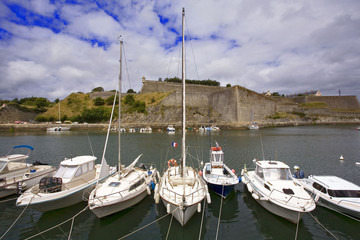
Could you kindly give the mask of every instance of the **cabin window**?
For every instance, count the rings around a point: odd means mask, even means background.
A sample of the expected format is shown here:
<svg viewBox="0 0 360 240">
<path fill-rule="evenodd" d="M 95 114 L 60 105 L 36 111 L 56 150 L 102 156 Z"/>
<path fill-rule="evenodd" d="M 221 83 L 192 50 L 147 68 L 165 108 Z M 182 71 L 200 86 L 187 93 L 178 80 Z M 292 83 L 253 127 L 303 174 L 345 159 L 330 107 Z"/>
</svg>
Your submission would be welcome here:
<svg viewBox="0 0 360 240">
<path fill-rule="evenodd" d="M 316 182 L 314 182 L 313 185 L 314 188 L 324 193 L 328 193 L 326 191 L 326 188 L 325 187 L 321 185 Z"/>
<path fill-rule="evenodd" d="M 63 174 L 62 178 L 67 179 L 69 179 L 73 177 L 75 173 L 78 168 L 78 166 L 69 166 L 65 168 L 67 169 L 66 170 Z"/>
<path fill-rule="evenodd" d="M 347 198 L 345 197 L 354 198 L 359 198 L 360 196 L 360 191 L 358 190 L 330 190 L 329 188 L 328 193 L 329 195 L 333 197 L 340 197 Z"/>
<path fill-rule="evenodd" d="M 264 175 L 267 180 L 291 180 L 291 173 L 289 169 L 290 168 L 267 168 L 269 169 L 264 169 Z"/>
<path fill-rule="evenodd" d="M 66 170 L 67 167 L 65 166 L 60 165 L 59 169 L 57 171 L 54 176 L 55 177 L 62 178 L 63 175 Z"/>
<path fill-rule="evenodd" d="M 211 160 L 217 163 L 224 161 L 223 160 L 223 155 L 221 154 L 213 154 L 213 160 Z"/>
<path fill-rule="evenodd" d="M 118 187 L 120 184 L 120 182 L 111 182 L 111 184 L 110 182 L 108 186 L 111 187 Z"/>
<path fill-rule="evenodd" d="M 7 162 L 1 161 L 0 162 L 0 173 L 2 171 L 5 166 L 6 166 Z"/>
<path fill-rule="evenodd" d="M 263 169 L 261 167 L 257 167 L 256 169 L 256 173 L 260 178 L 264 179 Z"/>
<path fill-rule="evenodd" d="M 88 172 L 88 164 L 83 164 L 82 166 L 81 164 L 82 173 L 84 173 Z"/>
<path fill-rule="evenodd" d="M 142 178 L 142 179 L 138 181 L 129 188 L 129 192 L 130 191 L 137 188 L 137 187 L 141 185 L 145 182 L 144 178 Z"/>
<path fill-rule="evenodd" d="M 94 168 L 94 162 L 90 162 L 88 163 L 89 165 L 89 171 L 92 171 Z"/>
<path fill-rule="evenodd" d="M 80 166 L 76 172 L 75 177 L 77 177 L 81 175 L 82 173 L 82 169 Z"/>
</svg>

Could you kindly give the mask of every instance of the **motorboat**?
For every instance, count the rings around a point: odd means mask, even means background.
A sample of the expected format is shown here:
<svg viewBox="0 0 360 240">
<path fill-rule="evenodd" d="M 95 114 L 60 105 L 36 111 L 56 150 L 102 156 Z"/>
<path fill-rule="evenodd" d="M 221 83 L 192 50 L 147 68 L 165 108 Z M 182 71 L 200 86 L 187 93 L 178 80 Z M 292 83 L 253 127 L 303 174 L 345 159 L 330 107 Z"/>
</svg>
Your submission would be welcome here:
<svg viewBox="0 0 360 240">
<path fill-rule="evenodd" d="M 143 163 L 138 167 L 135 166 L 142 154 L 137 157 L 130 165 L 126 167 L 121 164 L 121 145 L 120 143 L 121 135 L 119 131 L 118 138 L 118 171 L 112 176 L 102 182 L 98 181 L 95 188 L 91 193 L 89 197 L 88 204 L 91 211 L 99 218 L 105 217 L 133 206 L 143 200 L 146 196 L 151 194 L 150 186 L 155 184 L 156 180 L 156 169 L 151 166 L 148 170 Z M 123 41 L 120 39 L 120 71 L 118 84 L 119 96 L 121 96 L 121 75 L 122 51 Z M 115 94 L 111 117 L 110 116 L 109 127 L 111 124 L 112 118 L 116 102 L 117 90 Z M 119 104 L 118 115 L 119 123 L 118 129 L 121 129 L 121 104 Z M 102 163 L 106 162 L 105 159 L 105 155 L 107 144 L 105 145 L 102 159 Z M 109 130 L 108 132 L 106 141 L 107 142 L 109 135 Z"/>
<path fill-rule="evenodd" d="M 154 198 L 156 203 L 159 203 L 160 199 L 166 208 L 168 214 L 172 214 L 175 219 L 183 226 L 189 221 L 196 211 L 201 212 L 202 207 L 201 203 L 207 198 L 209 204 L 211 201 L 207 186 L 203 179 L 195 169 L 186 165 L 186 138 L 185 140 L 186 132 L 186 115 L 185 108 L 186 104 L 185 93 L 185 76 L 184 47 L 185 11 L 183 7 L 182 16 L 182 75 L 182 130 L 181 159 L 181 165 L 178 165 L 176 159 L 171 158 L 167 163 L 167 167 L 155 188 Z"/>
<path fill-rule="evenodd" d="M 140 128 L 140 132 L 143 133 L 152 133 L 152 128 L 148 126 L 144 128 Z"/>
<path fill-rule="evenodd" d="M 168 133 L 174 133 L 175 131 L 175 127 L 174 129 L 173 125 L 168 125 L 167 130 Z"/>
<path fill-rule="evenodd" d="M 319 206 L 323 206 L 330 209 L 358 219 L 360 219 L 360 186 L 339 177 L 335 176 L 323 176 L 311 175 L 306 178 L 300 179 L 300 181 L 303 185 L 306 190 L 312 195 L 315 201 Z"/>
<path fill-rule="evenodd" d="M 87 200 L 90 193 L 95 186 L 99 175 L 101 172 L 101 164 L 95 164 L 96 157 L 85 155 L 83 156 L 79 156 L 69 159 L 65 159 L 61 162 L 59 167 L 53 177 L 43 177 L 38 184 L 25 191 L 16 201 L 16 206 L 23 207 L 29 205 L 34 209 L 44 212 L 67 207 L 80 202 Z M 115 168 L 108 168 L 110 169 L 105 175 L 104 179 L 115 172 Z"/>
<path fill-rule="evenodd" d="M 39 182 L 42 177 L 47 176 L 52 176 L 55 172 L 56 169 L 52 166 L 40 163 L 41 162 L 35 162 L 32 164 L 26 162 L 34 148 L 28 145 L 21 145 L 13 147 L 5 156 L 0 157 L 0 198 L 8 196 L 16 193 L 20 193 L 33 186 Z"/>
<path fill-rule="evenodd" d="M 47 132 L 55 132 L 68 131 L 72 128 L 68 127 L 65 127 L 59 126 L 57 127 L 49 127 L 47 128 Z"/>
<path fill-rule="evenodd" d="M 300 183 L 292 178 L 289 166 L 282 162 L 266 160 L 258 161 L 254 159 L 256 166 L 255 171 L 247 171 L 246 165 L 242 171 L 242 181 L 247 187 L 252 196 L 259 204 L 272 213 L 288 220 L 294 223 L 298 223 L 300 220 L 303 213 L 309 212 L 315 209 L 316 205 L 311 196 L 305 191 Z"/>
<path fill-rule="evenodd" d="M 210 152 L 210 162 L 205 163 L 202 173 L 203 178 L 207 184 L 209 189 L 213 191 L 224 198 L 226 198 L 233 190 L 235 185 L 239 183 L 239 178 L 235 175 L 234 170 L 230 170 L 224 163 L 224 153 L 221 148 L 216 143 L 217 147 L 211 147 Z"/>
</svg>

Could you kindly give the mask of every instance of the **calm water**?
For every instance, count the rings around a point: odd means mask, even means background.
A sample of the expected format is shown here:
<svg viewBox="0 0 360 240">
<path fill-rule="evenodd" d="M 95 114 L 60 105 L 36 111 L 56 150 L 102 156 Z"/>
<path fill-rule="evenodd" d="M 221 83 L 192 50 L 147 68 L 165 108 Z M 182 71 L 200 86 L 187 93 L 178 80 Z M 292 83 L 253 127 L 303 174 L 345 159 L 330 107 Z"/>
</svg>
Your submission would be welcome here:
<svg viewBox="0 0 360 240">
<path fill-rule="evenodd" d="M 225 152 L 225 163 L 239 174 L 245 163 L 249 169 L 254 166 L 251 161 L 255 158 L 262 159 L 263 154 L 259 134 L 261 133 L 265 158 L 277 159 L 285 162 L 292 168 L 297 165 L 308 174 L 337 175 L 360 185 L 360 167 L 355 165 L 355 161 L 360 161 L 360 131 L 356 131 L 354 126 L 312 126 L 306 127 L 272 128 L 253 131 L 226 130 L 212 135 L 201 135 L 193 131 L 187 134 L 187 145 L 192 156 L 187 165 L 198 166 L 200 161 L 208 162 L 210 142 L 217 141 Z M 218 239 L 294 239 L 297 226 L 270 213 L 260 206 L 240 183 L 233 194 L 223 202 L 218 235 Z M 92 154 L 89 139 L 98 163 L 101 157 L 105 140 L 105 132 L 91 132 L 76 132 L 51 134 L 43 132 L 26 132 L 16 133 L 0 132 L 0 155 L 6 154 L 9 149 L 16 145 L 27 144 L 35 148 L 29 162 L 40 161 L 56 166 L 66 157 L 88 154 Z M 166 208 L 161 204 L 155 205 L 153 198 L 148 196 L 135 207 L 100 220 L 88 209 L 75 218 L 71 239 L 118 239 L 166 215 Z M 162 173 L 169 156 L 180 155 L 181 134 L 169 135 L 167 133 L 135 134 L 126 133 L 122 135 L 122 162 L 127 165 L 140 154 L 144 154 L 139 162 L 155 165 Z M 50 212 L 44 214 L 28 208 L 4 239 L 24 239 L 67 220 L 87 206 L 85 202 L 67 208 Z M 312 213 L 323 225 L 339 239 L 359 239 L 359 231 L 360 223 L 318 206 Z M 201 235 L 201 239 L 215 239 L 217 230 L 221 201 L 220 197 L 212 194 L 212 203 L 205 208 Z M 181 227 L 176 220 L 172 221 L 168 239 L 199 239 L 202 214 L 196 213 L 185 227 Z M 166 239 L 172 217 L 168 216 L 126 238 L 128 239 Z M 334 239 L 307 213 L 299 225 L 298 239 Z M 15 200 L 0 203 L 0 236 L 4 233 L 20 214 L 23 209 L 15 207 Z M 67 239 L 72 221 L 65 224 L 34 239 Z M 108 147 L 106 158 L 110 165 L 116 165 L 117 147 L 117 134 L 112 134 Z M 178 142 L 179 148 L 170 148 L 172 142 Z M 345 161 L 339 161 L 339 155 L 344 155 Z"/>
</svg>

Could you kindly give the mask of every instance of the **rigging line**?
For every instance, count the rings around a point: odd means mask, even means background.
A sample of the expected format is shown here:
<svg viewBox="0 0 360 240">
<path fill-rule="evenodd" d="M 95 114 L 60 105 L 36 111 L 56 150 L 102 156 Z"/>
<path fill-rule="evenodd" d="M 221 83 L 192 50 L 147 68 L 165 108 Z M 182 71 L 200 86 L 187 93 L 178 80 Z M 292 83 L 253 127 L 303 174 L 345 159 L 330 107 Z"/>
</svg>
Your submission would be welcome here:
<svg viewBox="0 0 360 240">
<path fill-rule="evenodd" d="M 203 205 L 204 205 L 201 221 L 199 234 L 199 238 L 198 239 L 200 240 L 201 238 L 202 229 L 204 216 L 205 210 L 206 204 L 205 206 L 206 202 L 206 198 L 205 196 L 204 201 Z"/>
<path fill-rule="evenodd" d="M 0 239 L 4 239 L 3 238 L 11 229 L 16 223 L 28 207 L 30 205 L 32 198 L 26 206 L 21 213 L 13 223 L 7 230 L 0 238 Z"/>
<path fill-rule="evenodd" d="M 87 131 L 87 135 L 90 146 L 92 154 L 92 156 L 95 156 L 94 153 L 90 139 L 88 132 Z"/>
<path fill-rule="evenodd" d="M 338 238 L 332 233 L 322 224 L 319 222 L 321 221 L 319 221 L 309 212 L 308 212 L 318 224 L 332 236 L 336 239 L 338 240 Z"/>
<path fill-rule="evenodd" d="M 196 61 L 196 60 L 192 44 L 191 38 L 189 36 L 190 47 L 191 45 L 192 55 L 193 55 L 195 68 L 198 79 L 199 81 L 200 79 L 198 72 Z M 188 27 L 189 24 L 188 23 L 186 27 L 187 33 L 187 35 L 190 36 L 190 31 Z M 186 17 L 186 22 L 188 22 L 188 20 L 186 16 L 185 19 Z"/>
<path fill-rule="evenodd" d="M 172 213 L 169 213 L 163 216 L 158 219 L 157 219 L 152 222 L 151 222 L 148 224 L 128 234 L 120 238 L 119 239 L 119 240 L 124 239 L 130 236 L 143 229 L 157 222 L 171 214 Z M 177 209 L 176 207 L 175 211 Z"/>
<path fill-rule="evenodd" d="M 54 226 L 43 231 L 39 233 L 29 237 L 24 240 L 26 240 L 31 239 L 40 235 L 53 229 L 57 227 L 59 227 L 69 221 L 76 217 L 89 208 L 88 207 L 87 205 L 85 208 L 80 211 L 72 217 Z"/>
<path fill-rule="evenodd" d="M 299 225 L 300 219 L 300 210 L 298 213 L 297 227 L 296 228 L 295 240 L 297 240 L 298 234 Z"/>
<path fill-rule="evenodd" d="M 131 87 L 131 82 L 129 77 L 129 73 L 128 69 L 126 55 L 125 50 L 125 46 L 123 43 L 123 50 L 124 54 L 125 62 L 126 71 L 129 84 L 129 89 L 133 89 Z M 124 86 L 123 86 L 124 88 L 126 87 Z"/>
<path fill-rule="evenodd" d="M 167 78 L 169 78 L 169 73 L 171 66 L 172 61 L 174 53 L 174 51 L 172 51 L 170 62 L 166 77 Z"/>
<path fill-rule="evenodd" d="M 223 201 L 224 197 L 222 196 L 221 197 L 220 209 L 219 213 L 218 222 L 217 226 L 216 237 L 215 239 L 217 240 L 218 238 L 218 233 L 220 225 L 221 216 L 222 210 Z M 224 183 L 222 186 L 222 194 L 223 196 L 224 194 Z"/>
</svg>

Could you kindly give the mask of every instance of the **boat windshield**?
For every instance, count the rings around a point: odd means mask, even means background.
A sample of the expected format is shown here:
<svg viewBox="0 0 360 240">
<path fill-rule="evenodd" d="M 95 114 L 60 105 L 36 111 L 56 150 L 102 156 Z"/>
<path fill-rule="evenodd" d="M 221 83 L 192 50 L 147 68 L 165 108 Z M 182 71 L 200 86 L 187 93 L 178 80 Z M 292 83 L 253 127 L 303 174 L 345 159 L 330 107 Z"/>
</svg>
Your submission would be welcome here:
<svg viewBox="0 0 360 240">
<path fill-rule="evenodd" d="M 60 165 L 60 167 L 55 174 L 54 177 L 57 177 L 65 179 L 69 179 L 73 177 L 78 167 L 79 166 L 64 166 Z"/>
<path fill-rule="evenodd" d="M 218 163 L 222 163 L 223 161 L 224 155 L 222 154 L 212 154 L 212 160 L 211 158 L 212 162 Z"/>
<path fill-rule="evenodd" d="M 6 161 L 0 161 L 0 172 L 2 172 L 4 167 L 8 164 L 7 163 Z"/>
<path fill-rule="evenodd" d="M 263 169 L 264 175 L 266 180 L 291 180 L 291 173 L 289 169 L 290 168 L 265 168 Z"/>
<path fill-rule="evenodd" d="M 328 194 L 333 197 L 343 197 L 356 198 L 360 198 L 360 190 L 332 190 L 328 189 Z"/>
</svg>

